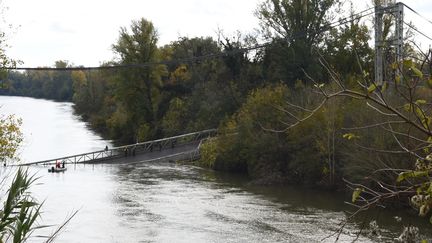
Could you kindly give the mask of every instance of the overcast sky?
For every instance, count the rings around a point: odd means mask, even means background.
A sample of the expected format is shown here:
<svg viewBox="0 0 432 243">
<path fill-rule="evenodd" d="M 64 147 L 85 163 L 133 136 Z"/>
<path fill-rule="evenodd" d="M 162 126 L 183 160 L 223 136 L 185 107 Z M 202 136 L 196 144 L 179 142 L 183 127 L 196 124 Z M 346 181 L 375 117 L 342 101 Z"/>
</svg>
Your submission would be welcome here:
<svg viewBox="0 0 432 243">
<path fill-rule="evenodd" d="M 262 0 L 122 0 L 76 0 L 72 1 L 52 0 L 3 0 L 3 5 L 7 7 L 3 15 L 4 21 L 13 26 L 12 30 L 7 30 L 8 36 L 8 43 L 12 47 L 6 51 L 10 57 L 24 61 L 24 66 L 30 67 L 43 66 L 52 66 L 56 60 L 68 60 L 76 65 L 97 66 L 104 61 L 113 60 L 111 45 L 116 42 L 120 27 L 130 25 L 131 21 L 143 17 L 152 21 L 158 30 L 160 37 L 160 44 L 167 44 L 181 36 L 195 37 L 200 36 L 216 36 L 217 29 L 221 29 L 227 34 L 231 34 L 238 30 L 244 33 L 252 32 L 258 26 L 258 22 L 253 13 L 257 6 Z M 404 2 L 432 21 L 432 0 L 405 0 Z M 432 24 L 417 18 L 407 10 L 406 21 L 412 20 L 423 31 L 432 37 Z M 367 6 L 358 6 L 359 11 Z"/>
</svg>

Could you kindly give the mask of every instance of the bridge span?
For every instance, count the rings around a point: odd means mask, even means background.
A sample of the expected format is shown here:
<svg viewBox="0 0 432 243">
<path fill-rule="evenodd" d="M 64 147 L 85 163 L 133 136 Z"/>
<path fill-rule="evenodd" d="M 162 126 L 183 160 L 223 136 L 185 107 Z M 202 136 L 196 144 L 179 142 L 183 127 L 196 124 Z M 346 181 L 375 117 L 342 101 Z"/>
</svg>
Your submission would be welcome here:
<svg viewBox="0 0 432 243">
<path fill-rule="evenodd" d="M 127 145 L 86 153 L 51 159 L 19 164 L 20 166 L 39 165 L 52 165 L 56 163 L 56 161 L 65 162 L 66 164 L 89 163 L 138 163 L 165 160 L 191 160 L 199 157 L 199 146 L 203 140 L 213 136 L 216 134 L 216 128 L 202 131 L 190 133 L 171 137 L 133 144 Z"/>
</svg>

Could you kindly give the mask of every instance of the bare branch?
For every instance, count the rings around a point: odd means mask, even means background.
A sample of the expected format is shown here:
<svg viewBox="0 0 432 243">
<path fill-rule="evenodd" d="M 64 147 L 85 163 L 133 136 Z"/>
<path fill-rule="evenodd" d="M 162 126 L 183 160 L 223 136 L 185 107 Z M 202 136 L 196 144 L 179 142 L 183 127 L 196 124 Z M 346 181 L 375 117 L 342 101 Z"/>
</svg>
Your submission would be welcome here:
<svg viewBox="0 0 432 243">
<path fill-rule="evenodd" d="M 404 121 L 388 121 L 386 122 L 378 123 L 365 126 L 358 127 L 344 128 L 340 128 L 343 130 L 360 130 L 372 128 L 379 127 L 390 124 L 406 124 L 406 122 Z"/>
<path fill-rule="evenodd" d="M 294 107 L 303 111 L 310 112 L 312 112 L 312 110 L 299 106 L 291 103 L 287 101 L 286 100 L 286 104 L 288 104 L 290 106 Z"/>
<path fill-rule="evenodd" d="M 260 122 L 259 124 L 262 130 L 263 129 L 265 131 L 278 133 L 282 133 L 285 132 L 290 129 L 307 120 L 313 116 L 317 111 L 321 109 L 324 104 L 326 103 L 327 99 L 325 99 L 316 107 L 310 113 L 310 114 L 294 123 L 288 126 L 284 129 L 280 130 L 270 129 L 272 128 L 265 128 Z"/>
<path fill-rule="evenodd" d="M 416 150 L 411 150 L 405 147 L 402 143 L 393 132 L 391 133 L 393 137 L 398 144 L 403 150 L 412 155 L 418 158 L 423 158 L 416 153 L 414 152 L 425 149 L 426 147 Z M 393 131 L 392 127 L 390 126 L 389 126 L 391 131 Z"/>
<path fill-rule="evenodd" d="M 357 146 L 362 149 L 379 153 L 397 154 L 404 154 L 411 153 L 405 150 L 387 150 L 372 148 L 361 145 L 357 143 L 356 142 L 356 146 Z"/>
<path fill-rule="evenodd" d="M 368 102 L 366 102 L 367 106 L 373 109 L 378 112 L 378 113 L 383 115 L 386 116 L 397 117 L 397 115 L 395 114 L 390 113 L 386 113 L 382 111 L 378 108 L 372 105 Z"/>
<path fill-rule="evenodd" d="M 300 119 L 289 111 L 280 106 L 273 105 L 274 108 L 280 111 L 282 111 L 282 112 L 287 114 L 295 119 L 295 120 L 300 121 Z"/>
<path fill-rule="evenodd" d="M 386 131 L 392 133 L 396 135 L 404 136 L 411 139 L 416 140 L 416 141 L 421 142 L 426 144 L 430 144 L 431 143 L 427 141 L 416 137 L 412 135 L 399 132 L 392 130 L 389 129 L 383 126 L 382 128 Z"/>
</svg>

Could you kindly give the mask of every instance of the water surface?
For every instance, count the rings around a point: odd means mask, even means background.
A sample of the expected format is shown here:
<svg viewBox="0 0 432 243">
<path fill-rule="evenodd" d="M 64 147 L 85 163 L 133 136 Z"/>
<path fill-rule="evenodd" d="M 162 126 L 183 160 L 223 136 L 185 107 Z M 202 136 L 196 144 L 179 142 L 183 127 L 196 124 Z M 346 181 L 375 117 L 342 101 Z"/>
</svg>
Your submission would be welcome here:
<svg viewBox="0 0 432 243">
<path fill-rule="evenodd" d="M 73 104 L 68 102 L 55 102 L 47 100 L 21 97 L 0 96 L 0 114 L 6 115 L 13 114 L 22 119 L 22 131 L 24 135 L 24 140 L 19 153 L 22 162 L 28 162 L 37 161 L 99 150 L 104 149 L 106 145 L 111 146 L 111 142 L 105 140 L 88 128 L 86 124 L 78 116 L 73 113 Z"/>
</svg>

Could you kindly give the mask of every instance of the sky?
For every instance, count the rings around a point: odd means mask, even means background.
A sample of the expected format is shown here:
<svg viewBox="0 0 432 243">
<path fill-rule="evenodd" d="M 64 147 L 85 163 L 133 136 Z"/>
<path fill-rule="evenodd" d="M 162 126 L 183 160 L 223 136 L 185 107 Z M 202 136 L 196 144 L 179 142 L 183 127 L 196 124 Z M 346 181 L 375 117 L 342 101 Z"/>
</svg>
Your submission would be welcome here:
<svg viewBox="0 0 432 243">
<path fill-rule="evenodd" d="M 102 62 L 112 60 L 114 56 L 111 47 L 116 41 L 119 35 L 120 27 L 128 27 L 132 20 L 143 18 L 152 21 L 159 33 L 159 45 L 168 44 L 183 36 L 191 37 L 210 36 L 215 37 L 219 28 L 227 35 L 231 35 L 238 31 L 249 34 L 259 27 L 259 22 L 253 13 L 261 0 L 116 0 L 76 0 L 72 1 L 56 0 L 0 0 L 5 8 L 0 19 L 2 30 L 7 33 L 7 42 L 11 47 L 7 49 L 7 55 L 14 59 L 23 60 L 25 67 L 53 66 L 56 60 L 67 60 L 74 65 L 99 66 Z M 432 0 L 404 0 L 403 2 L 410 6 L 424 16 L 432 21 Z M 406 22 L 413 21 L 420 29 L 432 37 L 432 24 L 416 17 L 406 9 Z M 365 1 L 354 0 L 356 7 L 359 11 L 366 8 Z M 427 47 L 432 41 L 421 41 L 423 47 Z M 5 24 L 13 26 L 5 29 Z"/>
</svg>

